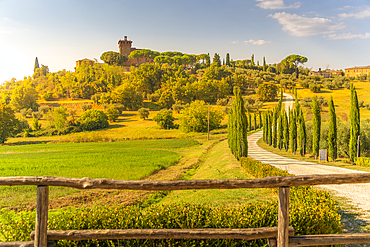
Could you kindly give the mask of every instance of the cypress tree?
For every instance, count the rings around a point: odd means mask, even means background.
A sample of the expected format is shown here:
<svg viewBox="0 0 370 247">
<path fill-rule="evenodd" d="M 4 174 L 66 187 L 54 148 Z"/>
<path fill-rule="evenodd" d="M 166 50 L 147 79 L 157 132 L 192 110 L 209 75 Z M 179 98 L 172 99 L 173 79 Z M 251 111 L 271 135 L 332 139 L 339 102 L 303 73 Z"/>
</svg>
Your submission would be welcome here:
<svg viewBox="0 0 370 247">
<path fill-rule="evenodd" d="M 254 130 L 257 130 L 257 116 L 255 112 L 254 115 Z"/>
<path fill-rule="evenodd" d="M 273 114 L 273 147 L 276 148 L 277 144 L 277 123 L 279 115 L 278 107 L 275 107 Z"/>
<path fill-rule="evenodd" d="M 252 54 L 251 61 L 251 65 L 255 65 L 254 62 L 254 54 Z"/>
<path fill-rule="evenodd" d="M 313 139 L 312 144 L 313 154 L 315 157 L 316 158 L 319 154 L 319 144 L 320 140 L 321 122 L 320 107 L 317 100 L 317 96 L 313 97 L 312 106 L 312 110 L 313 116 L 312 120 L 313 126 Z"/>
<path fill-rule="evenodd" d="M 337 157 L 337 130 L 336 117 L 335 108 L 332 96 L 329 102 L 329 124 L 328 143 L 328 154 L 334 162 Z"/>
<path fill-rule="evenodd" d="M 298 139 L 299 143 L 298 144 L 300 153 L 303 157 L 305 155 L 306 145 L 307 138 L 306 135 L 305 119 L 304 116 L 302 109 L 299 110 L 301 111 L 298 118 L 299 120 L 299 128 Z"/>
<path fill-rule="evenodd" d="M 290 117 L 289 121 L 290 125 L 290 144 L 292 152 L 295 153 L 297 148 L 297 129 L 296 118 L 296 114 L 294 110 L 291 110 L 290 113 Z"/>
<path fill-rule="evenodd" d="M 271 146 L 273 144 L 272 141 L 272 127 L 273 119 L 273 115 L 270 111 L 268 115 L 268 121 L 269 119 L 268 124 L 268 144 Z"/>
<path fill-rule="evenodd" d="M 263 71 L 266 71 L 267 69 L 267 67 L 265 57 L 263 57 Z"/>
<path fill-rule="evenodd" d="M 266 114 L 264 111 L 263 116 L 263 140 L 266 144 L 267 142 L 267 137 L 266 139 L 267 134 L 266 121 Z"/>
<path fill-rule="evenodd" d="M 259 112 L 259 127 L 260 129 L 263 125 L 262 120 L 262 114 L 263 113 Z"/>
<path fill-rule="evenodd" d="M 211 63 L 210 62 L 210 55 L 208 52 L 207 56 L 208 55 L 206 59 L 206 67 L 209 67 Z"/>
<path fill-rule="evenodd" d="M 230 66 L 230 57 L 228 52 L 226 55 L 226 65 Z"/>
<path fill-rule="evenodd" d="M 287 113 L 284 109 L 283 111 L 283 134 L 284 142 L 283 140 L 285 150 L 288 151 L 289 147 L 289 127 Z"/>
<path fill-rule="evenodd" d="M 283 115 L 285 111 L 284 112 L 280 112 L 279 116 L 278 127 L 278 146 L 280 150 L 282 149 L 283 145 L 283 140 L 284 138 L 283 133 L 284 129 L 283 125 L 284 119 L 283 121 L 284 116 Z"/>
<path fill-rule="evenodd" d="M 37 68 L 41 68 L 39 66 L 38 58 L 36 56 L 35 61 L 34 68 L 34 72 L 35 72 Z"/>
<path fill-rule="evenodd" d="M 247 131 L 247 117 L 245 112 L 244 103 L 243 99 L 242 99 L 240 90 L 238 87 L 234 87 L 234 95 L 236 96 L 232 106 L 232 108 L 229 112 L 229 120 L 230 118 L 228 129 L 232 132 L 228 134 L 228 138 L 230 138 L 229 142 L 230 148 L 233 154 L 239 159 L 243 156 L 246 157 L 248 153 Z M 243 149 L 243 155 L 241 154 Z"/>
<path fill-rule="evenodd" d="M 251 131 L 252 129 L 252 117 L 248 109 L 248 131 Z"/>
<path fill-rule="evenodd" d="M 360 134 L 360 114 L 358 102 L 357 93 L 352 83 L 351 86 L 351 97 L 350 118 L 350 124 L 351 126 L 350 135 L 349 150 L 350 160 L 353 161 L 357 155 L 357 150 L 358 146 L 357 141 L 358 143 L 358 138 Z"/>
</svg>

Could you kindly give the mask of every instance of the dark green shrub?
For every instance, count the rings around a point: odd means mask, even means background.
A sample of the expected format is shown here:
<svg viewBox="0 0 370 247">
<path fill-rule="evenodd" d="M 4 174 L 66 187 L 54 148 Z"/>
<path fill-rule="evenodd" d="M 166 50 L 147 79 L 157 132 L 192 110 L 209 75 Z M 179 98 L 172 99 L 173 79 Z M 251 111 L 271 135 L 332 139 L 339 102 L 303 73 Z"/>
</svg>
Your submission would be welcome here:
<svg viewBox="0 0 370 247">
<path fill-rule="evenodd" d="M 163 129 L 171 129 L 176 127 L 174 123 L 175 118 L 173 117 L 172 112 L 171 110 L 164 110 L 166 109 L 162 110 L 153 117 L 153 119 L 156 123 L 157 121 L 158 126 Z"/>
<path fill-rule="evenodd" d="M 149 117 L 149 109 L 147 108 L 141 108 L 138 110 L 139 116 L 140 118 L 144 120 Z"/>
<path fill-rule="evenodd" d="M 107 116 L 109 121 L 115 122 L 118 118 L 120 114 L 120 113 L 116 106 L 114 105 L 110 105 L 105 111 L 105 112 Z"/>
<path fill-rule="evenodd" d="M 359 158 L 355 158 L 354 162 L 356 163 L 354 164 L 365 167 L 370 167 L 370 158 L 368 157 L 357 157 Z"/>
<path fill-rule="evenodd" d="M 80 125 L 81 129 L 86 131 L 100 129 L 105 128 L 109 126 L 108 119 L 107 115 L 102 111 L 100 110 L 92 109 L 84 112 L 77 120 L 77 121 Z"/>
</svg>

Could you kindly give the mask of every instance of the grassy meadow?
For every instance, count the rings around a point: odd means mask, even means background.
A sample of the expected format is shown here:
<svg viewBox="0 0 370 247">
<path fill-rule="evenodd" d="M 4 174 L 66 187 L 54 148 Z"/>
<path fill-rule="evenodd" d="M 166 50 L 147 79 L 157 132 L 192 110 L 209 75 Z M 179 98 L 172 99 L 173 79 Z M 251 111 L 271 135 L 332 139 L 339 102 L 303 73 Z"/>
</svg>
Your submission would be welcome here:
<svg viewBox="0 0 370 247">
<path fill-rule="evenodd" d="M 197 141 L 189 139 L 175 140 L 153 140 L 139 141 L 84 143 L 64 143 L 10 146 L 2 146 L 0 154 L 0 166 L 1 176 L 47 176 L 76 177 L 105 178 L 125 180 L 134 180 L 141 179 L 149 175 L 158 170 L 165 169 L 179 161 L 182 155 L 178 153 L 181 149 L 200 145 Z M 0 186 L 0 207 L 10 206 L 19 203 L 34 194 L 34 186 L 12 186 L 12 187 Z M 51 187 L 51 197 L 56 197 L 71 193 L 78 192 L 78 189 Z"/>
<path fill-rule="evenodd" d="M 350 90 L 345 88 L 336 89 L 330 90 L 331 89 L 322 88 L 321 92 L 315 93 L 311 92 L 309 89 L 305 89 L 297 85 L 297 90 L 298 98 L 302 99 L 306 97 L 322 96 L 329 100 L 332 96 L 334 101 L 336 113 L 339 118 L 344 121 L 349 121 L 350 99 Z M 359 102 L 364 100 L 364 105 L 370 102 L 368 95 L 370 91 L 370 83 L 367 81 L 354 81 L 353 83 L 356 89 L 358 97 Z M 370 118 L 370 111 L 363 107 L 364 108 L 360 108 L 360 113 L 361 119 Z M 322 120 L 328 121 L 329 119 L 328 107 L 323 107 Z M 308 114 L 307 119 L 310 120 L 311 118 L 310 109 L 304 108 Z"/>
</svg>

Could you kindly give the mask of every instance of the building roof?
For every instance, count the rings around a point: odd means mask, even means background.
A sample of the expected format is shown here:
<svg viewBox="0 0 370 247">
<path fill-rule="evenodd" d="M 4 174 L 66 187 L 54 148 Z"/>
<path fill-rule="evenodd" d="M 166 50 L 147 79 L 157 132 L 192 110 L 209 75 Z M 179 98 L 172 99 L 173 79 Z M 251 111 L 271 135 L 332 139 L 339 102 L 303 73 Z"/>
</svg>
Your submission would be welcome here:
<svg viewBox="0 0 370 247">
<path fill-rule="evenodd" d="M 358 66 L 357 68 L 357 66 L 349 68 L 345 68 L 348 69 L 370 69 L 370 65 L 366 66 Z"/>
</svg>

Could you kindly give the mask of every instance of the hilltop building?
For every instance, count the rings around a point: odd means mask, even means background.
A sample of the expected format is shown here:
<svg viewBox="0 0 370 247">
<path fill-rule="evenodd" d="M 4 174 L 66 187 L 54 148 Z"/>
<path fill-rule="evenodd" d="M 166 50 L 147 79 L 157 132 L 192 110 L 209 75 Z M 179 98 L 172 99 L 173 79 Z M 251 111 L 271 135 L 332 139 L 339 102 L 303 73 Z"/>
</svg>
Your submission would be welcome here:
<svg viewBox="0 0 370 247">
<path fill-rule="evenodd" d="M 370 65 L 368 66 L 363 66 L 348 68 L 345 69 L 345 76 L 348 77 L 355 77 L 365 75 L 369 75 L 370 73 Z"/>
<path fill-rule="evenodd" d="M 132 59 L 128 58 L 131 52 L 135 51 L 136 50 L 143 50 L 133 47 L 132 46 L 132 41 L 127 39 L 127 36 L 124 36 L 124 39 L 118 41 L 119 49 L 119 53 L 127 57 L 128 59 L 128 61 L 123 65 L 128 66 L 139 66 L 140 64 L 147 63 L 152 63 L 153 61 L 153 59 L 147 58 L 138 58 Z"/>
<path fill-rule="evenodd" d="M 152 63 L 154 59 L 142 57 L 133 59 L 128 58 L 131 52 L 135 51 L 136 50 L 143 50 L 133 47 L 132 46 L 132 41 L 127 39 L 127 36 L 124 36 L 124 39 L 118 41 L 119 49 L 119 53 L 127 57 L 128 61 L 123 64 L 122 69 L 125 71 L 130 71 L 130 66 L 138 66 L 144 63 Z M 75 71 L 80 66 L 85 63 L 89 65 L 93 66 L 101 63 L 96 63 L 96 61 L 90 59 L 84 58 L 85 59 L 77 60 L 76 63 Z"/>
<path fill-rule="evenodd" d="M 312 75 L 319 76 L 323 76 L 325 78 L 331 78 L 335 76 L 336 75 L 342 75 L 342 72 L 341 71 L 329 70 L 321 70 L 321 69 L 320 67 L 318 71 L 310 71 L 309 73 L 310 77 Z"/>
</svg>

